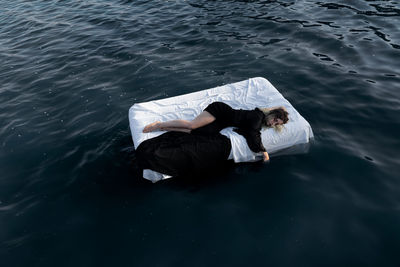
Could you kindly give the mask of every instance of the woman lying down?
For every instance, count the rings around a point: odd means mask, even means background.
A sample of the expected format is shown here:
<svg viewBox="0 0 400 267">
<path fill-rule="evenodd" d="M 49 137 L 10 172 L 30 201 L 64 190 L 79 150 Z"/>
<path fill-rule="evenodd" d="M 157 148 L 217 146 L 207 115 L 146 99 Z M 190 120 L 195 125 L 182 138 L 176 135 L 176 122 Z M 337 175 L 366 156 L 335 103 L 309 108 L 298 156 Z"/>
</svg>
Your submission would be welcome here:
<svg viewBox="0 0 400 267">
<path fill-rule="evenodd" d="M 219 133 L 223 129 L 227 127 L 235 127 L 234 131 L 238 133 L 244 137 L 249 147 L 254 153 L 258 153 L 263 152 L 263 161 L 269 161 L 269 156 L 261 141 L 261 131 L 262 127 L 274 128 L 278 131 L 281 129 L 282 125 L 288 122 L 288 113 L 283 107 L 265 108 L 256 108 L 253 110 L 237 110 L 222 102 L 213 102 L 204 111 L 191 121 L 183 120 L 175 120 L 164 122 L 155 122 L 144 127 L 143 132 L 149 132 L 162 130 L 167 132 L 154 138 L 143 141 L 138 147 L 136 151 L 139 165 L 143 169 L 150 169 L 165 174 L 173 176 L 179 176 L 212 168 L 217 166 L 222 162 L 228 159 L 232 146 L 229 138 Z"/>
</svg>

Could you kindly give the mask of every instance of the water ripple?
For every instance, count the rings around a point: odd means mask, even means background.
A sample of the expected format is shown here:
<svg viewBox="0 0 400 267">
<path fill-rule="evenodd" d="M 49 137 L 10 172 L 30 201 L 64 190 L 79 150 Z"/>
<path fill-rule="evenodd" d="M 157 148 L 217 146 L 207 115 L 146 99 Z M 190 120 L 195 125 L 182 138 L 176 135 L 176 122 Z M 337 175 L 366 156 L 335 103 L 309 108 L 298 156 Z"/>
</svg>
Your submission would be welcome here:
<svg viewBox="0 0 400 267">
<path fill-rule="evenodd" d="M 363 239 L 375 246 L 373 252 L 366 246 L 354 251 L 354 263 L 364 264 L 365 255 L 373 255 L 368 264 L 380 263 L 389 266 L 394 256 L 382 248 L 398 243 L 397 234 L 398 217 L 400 184 L 398 180 L 400 120 L 399 66 L 400 38 L 398 27 L 400 8 L 398 1 L 196 1 L 62 0 L 0 1 L 0 149 L 0 216 L 2 224 L 0 248 L 8 253 L 4 260 L 23 267 L 35 257 L 55 262 L 63 256 L 58 251 L 44 252 L 54 242 L 64 249 L 84 241 L 71 240 L 72 236 L 83 236 L 95 229 L 85 240 L 93 240 L 99 233 L 110 233 L 100 251 L 109 250 L 108 244 L 118 243 L 146 255 L 148 248 L 171 252 L 155 237 L 149 247 L 123 232 L 124 223 L 140 232 L 152 233 L 162 225 L 176 233 L 176 220 L 200 229 L 213 217 L 222 226 L 212 225 L 214 231 L 231 237 L 240 232 L 247 236 L 224 243 L 228 251 L 236 251 L 235 244 L 249 244 L 250 251 L 242 257 L 257 258 L 253 253 L 263 246 L 281 256 L 270 244 L 295 244 L 293 236 L 303 237 L 303 248 L 331 258 L 311 236 L 317 231 L 319 237 L 331 240 L 331 251 L 341 249 L 341 244 L 354 243 L 338 237 L 346 233 L 350 241 Z M 134 158 L 127 117 L 128 108 L 135 103 L 188 93 L 257 76 L 268 78 L 312 125 L 316 139 L 308 155 L 281 157 L 266 167 L 237 166 L 222 183 L 217 177 L 199 184 L 175 182 L 158 187 L 142 185 L 131 169 Z M 165 210 L 179 210 L 180 214 L 161 214 L 156 223 L 141 213 L 158 209 L 165 203 Z M 213 248 L 215 237 L 200 231 L 199 241 Z M 237 228 L 228 228 L 221 214 L 235 218 Z M 282 231 L 279 238 L 263 232 L 278 228 Z M 74 256 L 82 249 L 90 257 L 95 254 L 77 245 Z M 179 207 L 191 201 L 199 204 L 194 208 Z M 213 209 L 204 208 L 207 203 L 211 206 L 217 199 L 219 204 Z M 172 241 L 166 230 L 158 235 Z M 297 216 L 298 228 L 288 218 Z M 191 229 L 181 228 L 180 232 L 192 235 Z M 305 258 L 295 263 L 310 265 Z M 28 249 L 42 246 L 44 251 Z M 209 257 L 202 257 L 205 266 Z"/>
</svg>

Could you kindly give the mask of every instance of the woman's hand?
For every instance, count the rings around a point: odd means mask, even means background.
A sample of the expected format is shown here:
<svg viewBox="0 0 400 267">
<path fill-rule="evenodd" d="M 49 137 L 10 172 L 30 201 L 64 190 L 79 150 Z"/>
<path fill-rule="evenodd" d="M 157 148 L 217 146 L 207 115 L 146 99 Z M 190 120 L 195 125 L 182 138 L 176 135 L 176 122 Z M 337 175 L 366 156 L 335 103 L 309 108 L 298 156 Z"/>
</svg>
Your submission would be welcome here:
<svg viewBox="0 0 400 267">
<path fill-rule="evenodd" d="M 263 152 L 263 161 L 265 162 L 269 162 L 269 154 L 267 152 Z"/>
</svg>

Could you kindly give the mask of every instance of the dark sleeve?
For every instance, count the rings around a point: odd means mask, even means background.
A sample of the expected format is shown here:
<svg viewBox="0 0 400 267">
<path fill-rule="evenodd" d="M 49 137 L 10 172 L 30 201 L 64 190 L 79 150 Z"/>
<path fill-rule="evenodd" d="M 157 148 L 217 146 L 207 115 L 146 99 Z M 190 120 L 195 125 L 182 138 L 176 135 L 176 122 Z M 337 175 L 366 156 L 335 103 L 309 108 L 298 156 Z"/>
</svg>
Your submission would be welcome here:
<svg viewBox="0 0 400 267">
<path fill-rule="evenodd" d="M 235 111 L 236 118 L 235 123 L 233 126 L 241 129 L 245 129 L 245 130 L 249 129 L 257 131 L 261 130 L 263 121 L 265 116 L 263 112 L 260 110 L 256 108 L 255 110 L 239 110 Z"/>
<path fill-rule="evenodd" d="M 265 152 L 266 150 L 263 145 L 261 139 L 261 135 L 260 131 L 259 131 L 248 129 L 235 128 L 234 131 L 245 137 L 246 140 L 249 147 L 252 151 L 256 153 L 261 152 Z"/>
</svg>

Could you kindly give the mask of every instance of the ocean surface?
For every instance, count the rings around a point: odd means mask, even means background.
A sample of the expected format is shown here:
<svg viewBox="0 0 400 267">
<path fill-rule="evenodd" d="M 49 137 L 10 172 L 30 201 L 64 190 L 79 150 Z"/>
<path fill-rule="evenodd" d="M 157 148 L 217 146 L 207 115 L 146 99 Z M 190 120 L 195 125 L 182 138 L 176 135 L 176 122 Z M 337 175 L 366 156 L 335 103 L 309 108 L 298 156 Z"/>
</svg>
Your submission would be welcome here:
<svg viewBox="0 0 400 267">
<path fill-rule="evenodd" d="M 12 0 L 0 0 L 0 265 L 5 267 L 24 266 L 379 266 L 400 266 L 400 1 L 344 0 L 284 0 L 248 1 L 164 0 L 142 1 L 102 0 Z M 133 104 L 194 92 L 247 79 L 253 77 L 266 77 L 312 125 L 315 138 L 307 154 L 273 157 L 270 164 L 253 163 L 232 165 L 221 171 L 199 178 L 185 177 L 152 184 L 138 175 L 133 165 L 135 153 L 129 129 L 128 110 Z"/>
</svg>

